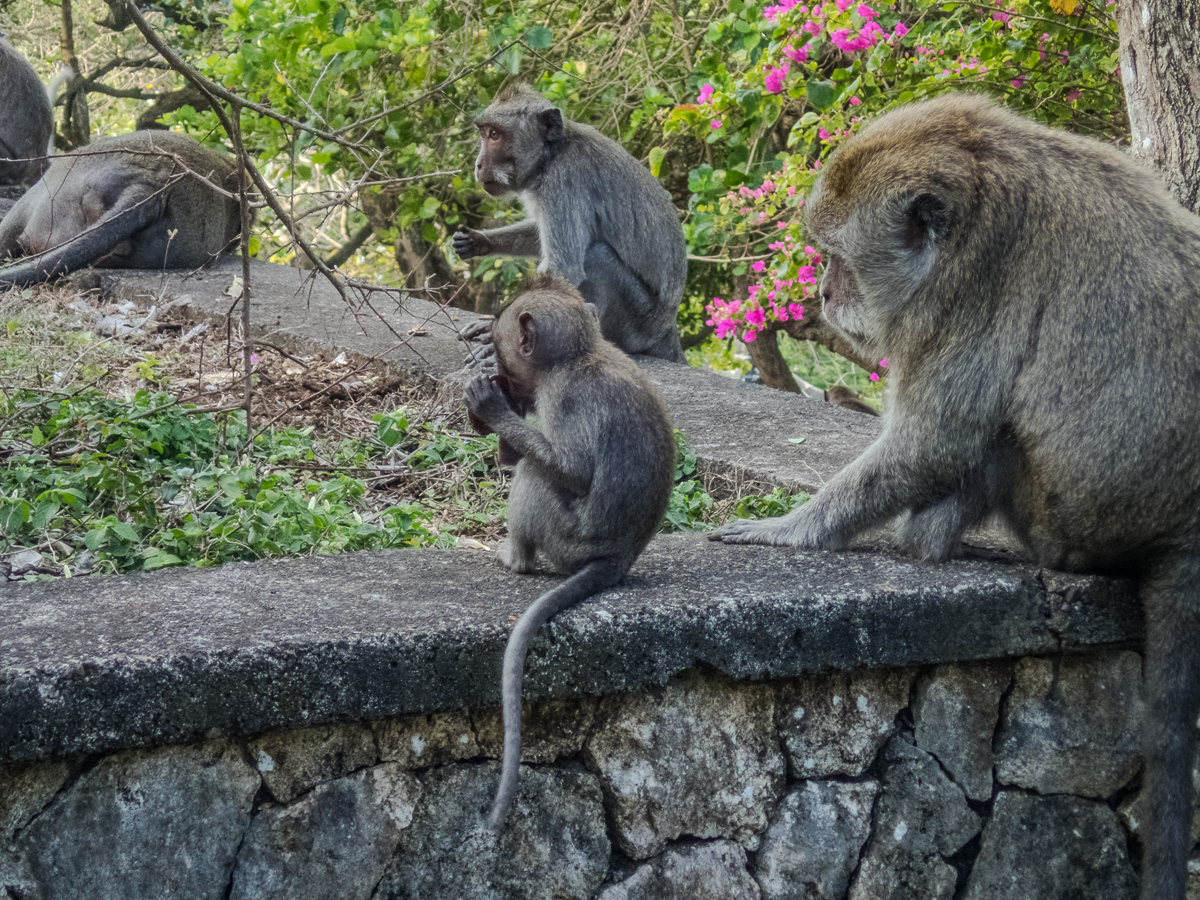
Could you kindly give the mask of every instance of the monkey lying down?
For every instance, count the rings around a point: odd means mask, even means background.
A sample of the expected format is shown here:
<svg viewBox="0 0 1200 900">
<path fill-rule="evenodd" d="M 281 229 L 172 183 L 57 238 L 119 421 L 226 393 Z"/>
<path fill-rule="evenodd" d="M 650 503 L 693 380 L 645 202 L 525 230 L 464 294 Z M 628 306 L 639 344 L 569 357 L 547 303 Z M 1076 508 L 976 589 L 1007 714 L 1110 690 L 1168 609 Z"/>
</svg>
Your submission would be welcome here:
<svg viewBox="0 0 1200 900">
<path fill-rule="evenodd" d="M 499 561 L 517 573 L 531 572 L 539 555 L 556 570 L 570 577 L 539 597 L 517 621 L 505 652 L 502 680 L 504 743 L 501 780 L 488 824 L 494 829 L 502 824 L 516 791 L 520 758 L 521 683 L 526 650 L 537 629 L 553 615 L 620 581 L 654 534 L 668 505 L 674 474 L 675 450 L 673 432 L 663 405 L 636 364 L 601 335 L 599 326 L 576 290 L 564 279 L 543 275 L 496 318 L 492 331 L 499 375 L 478 375 L 466 388 L 465 401 L 478 431 L 500 434 L 502 458 L 516 462 L 508 504 L 508 538 L 497 550 Z M 541 431 L 525 424 L 524 413 L 536 409 Z"/>
<path fill-rule="evenodd" d="M 552 272 L 570 281 L 597 311 L 603 336 L 628 353 L 643 353 L 680 362 L 685 362 L 676 323 L 687 274 L 686 245 L 679 219 L 669 194 L 640 162 L 617 143 L 589 126 L 566 120 L 550 102 L 527 87 L 517 85 L 502 91 L 475 121 L 480 133 L 480 149 L 475 165 L 476 179 L 490 195 L 519 192 L 527 218 L 516 224 L 488 230 L 462 229 L 453 236 L 453 247 L 460 258 L 504 254 L 540 257 L 539 272 Z M 486 326 L 464 329 L 465 339 L 486 339 Z"/>
<path fill-rule="evenodd" d="M 975 96 L 946 95 L 884 115 L 846 142 L 825 166 L 806 204 L 808 224 L 828 260 L 821 287 L 825 318 L 868 356 L 890 358 L 890 402 L 883 433 L 864 454 L 830 481 L 808 504 L 781 519 L 727 524 L 713 533 L 716 540 L 818 549 L 841 549 L 859 532 L 903 513 L 898 537 L 920 557 L 938 562 L 957 551 L 964 530 L 992 515 L 1009 525 L 1043 566 L 1139 575 L 1146 620 L 1144 786 L 1150 804 L 1141 874 L 1143 900 L 1185 900 L 1196 719 L 1200 708 L 1200 455 L 1194 437 L 1200 429 L 1200 220 L 1183 209 L 1154 175 L 1111 146 L 1032 123 Z"/>
<path fill-rule="evenodd" d="M 232 245 L 240 233 L 240 210 L 237 201 L 214 190 L 202 178 L 231 192 L 237 189 L 236 165 L 228 158 L 204 147 L 186 135 L 161 131 L 144 131 L 100 140 L 70 154 L 55 157 L 45 175 L 24 194 L 0 222 L 0 260 L 15 256 L 27 258 L 9 267 L 0 267 L 0 286 L 26 285 L 45 281 L 89 265 L 149 269 L 198 267 Z"/>
</svg>

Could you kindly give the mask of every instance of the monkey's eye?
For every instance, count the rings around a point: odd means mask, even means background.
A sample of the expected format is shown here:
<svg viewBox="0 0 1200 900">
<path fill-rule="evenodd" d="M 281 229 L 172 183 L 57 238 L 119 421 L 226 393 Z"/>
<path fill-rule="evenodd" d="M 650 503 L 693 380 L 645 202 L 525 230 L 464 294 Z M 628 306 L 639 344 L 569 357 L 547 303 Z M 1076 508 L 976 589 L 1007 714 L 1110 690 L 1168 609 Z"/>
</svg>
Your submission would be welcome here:
<svg viewBox="0 0 1200 900">
<path fill-rule="evenodd" d="M 487 138 L 492 141 L 497 141 L 501 138 L 501 134 L 497 129 L 493 128 L 489 128 L 487 132 Z"/>
</svg>

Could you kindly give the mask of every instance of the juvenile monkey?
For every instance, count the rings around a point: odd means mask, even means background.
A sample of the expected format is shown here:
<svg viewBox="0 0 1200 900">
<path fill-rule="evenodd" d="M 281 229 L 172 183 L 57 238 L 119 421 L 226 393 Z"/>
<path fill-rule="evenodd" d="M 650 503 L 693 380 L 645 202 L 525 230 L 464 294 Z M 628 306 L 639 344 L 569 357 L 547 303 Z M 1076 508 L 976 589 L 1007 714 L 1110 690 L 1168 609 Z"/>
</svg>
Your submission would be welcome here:
<svg viewBox="0 0 1200 900">
<path fill-rule="evenodd" d="M 476 120 L 482 144 L 474 167 L 477 181 L 493 196 L 519 192 L 527 218 L 513 225 L 485 230 L 462 229 L 453 238 L 454 251 L 463 259 L 492 254 L 539 256 L 538 272 L 552 272 L 570 281 L 597 311 L 603 336 L 624 350 L 684 362 L 676 321 L 687 274 L 686 246 L 679 219 L 669 195 L 645 167 L 620 146 L 591 127 L 567 120 L 551 103 L 526 86 L 515 86 L 502 91 Z"/>
<path fill-rule="evenodd" d="M 35 284 L 89 265 L 117 268 L 188 268 L 202 265 L 231 245 L 240 233 L 240 214 L 238 201 L 214 191 L 200 176 L 231 191 L 237 191 L 236 169 L 231 159 L 204 147 L 187 135 L 151 130 L 100 140 L 70 154 L 55 157 L 48 172 L 17 202 L 0 223 L 0 260 L 13 256 L 30 257 L 10 267 L 0 269 L 0 286 Z"/>
<path fill-rule="evenodd" d="M 1195 723 L 1200 706 L 1200 459 L 1193 436 L 1200 432 L 1200 362 L 1200 220 L 1180 207 L 1156 176 L 1108 145 L 1038 125 L 974 96 L 951 94 L 884 115 L 844 144 L 823 170 L 806 205 L 809 228 L 828 253 L 821 289 L 825 318 L 872 358 L 889 357 L 891 395 L 881 437 L 802 508 L 778 520 L 726 524 L 713 537 L 725 541 L 835 550 L 872 525 L 906 513 L 899 536 L 923 558 L 942 561 L 958 549 L 965 529 L 992 515 L 1011 526 L 1042 566 L 1126 572 L 1140 576 L 1146 619 L 1145 789 L 1149 800 L 1140 896 L 1146 900 L 1185 900 Z"/>
<path fill-rule="evenodd" d="M 0 118 L 0 185 L 26 185 L 35 182 L 49 164 L 47 154 L 53 131 L 53 113 L 46 93 L 33 67 L 0 33 L 0 104 L 4 105 Z"/>
<path fill-rule="evenodd" d="M 673 432 L 663 405 L 636 364 L 605 339 L 577 291 L 565 279 L 543 275 L 496 318 L 493 331 L 499 376 L 478 375 L 466 388 L 465 399 L 470 413 L 497 433 L 519 459 L 510 486 L 507 523 L 508 538 L 497 550 L 497 559 L 516 573 L 531 573 L 539 555 L 556 571 L 571 576 L 538 598 L 517 621 L 506 648 L 502 681 L 504 744 L 501 779 L 488 825 L 495 830 L 502 824 L 515 794 L 520 760 L 521 683 L 526 650 L 537 629 L 552 616 L 619 582 L 655 533 L 667 507 L 674 476 L 675 447 Z M 518 410 L 536 409 L 540 431 L 527 424 Z"/>
</svg>

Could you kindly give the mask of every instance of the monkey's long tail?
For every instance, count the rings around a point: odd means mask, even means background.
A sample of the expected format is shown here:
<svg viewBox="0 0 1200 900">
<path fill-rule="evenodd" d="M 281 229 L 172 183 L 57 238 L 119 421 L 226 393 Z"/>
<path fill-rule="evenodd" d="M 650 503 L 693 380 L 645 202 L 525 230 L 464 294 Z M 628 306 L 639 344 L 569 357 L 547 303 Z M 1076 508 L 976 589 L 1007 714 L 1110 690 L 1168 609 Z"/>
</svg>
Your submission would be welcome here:
<svg viewBox="0 0 1200 900">
<path fill-rule="evenodd" d="M 1141 594 L 1147 622 L 1144 671 L 1146 689 L 1145 766 L 1144 782 L 1149 801 L 1144 833 L 1141 897 L 1145 900 L 1183 900 L 1186 892 L 1188 852 L 1192 846 L 1190 827 L 1192 816 L 1192 770 L 1197 716 L 1200 711 L 1200 554 L 1178 555 L 1163 561 L 1144 583 Z"/>
<path fill-rule="evenodd" d="M 506 817 L 516 792 L 521 751 L 521 707 L 523 668 L 528 645 L 539 628 L 557 613 L 578 603 L 595 593 L 618 583 L 628 567 L 610 558 L 591 561 L 563 582 L 541 596 L 531 605 L 517 622 L 507 644 L 503 665 L 502 686 L 502 699 L 504 730 L 503 762 L 500 782 L 488 822 L 489 829 L 498 830 Z"/>
</svg>

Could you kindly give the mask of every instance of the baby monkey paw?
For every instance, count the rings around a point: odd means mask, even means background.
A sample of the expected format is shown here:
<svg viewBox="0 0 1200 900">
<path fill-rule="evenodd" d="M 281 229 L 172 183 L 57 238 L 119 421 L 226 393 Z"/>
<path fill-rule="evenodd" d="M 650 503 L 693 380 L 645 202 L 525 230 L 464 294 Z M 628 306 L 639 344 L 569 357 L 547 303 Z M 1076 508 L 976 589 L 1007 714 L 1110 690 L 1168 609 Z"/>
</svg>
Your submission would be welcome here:
<svg viewBox="0 0 1200 900">
<path fill-rule="evenodd" d="M 470 229 L 463 229 L 453 234 L 452 245 L 455 253 L 460 259 L 464 260 L 480 256 L 485 256 L 491 254 L 491 246 L 490 241 L 478 232 Z"/>
<path fill-rule="evenodd" d="M 498 382 L 498 376 L 486 373 L 475 376 L 467 385 L 464 392 L 464 400 L 470 412 L 488 424 L 492 425 L 511 411 L 508 401 Z"/>
</svg>

